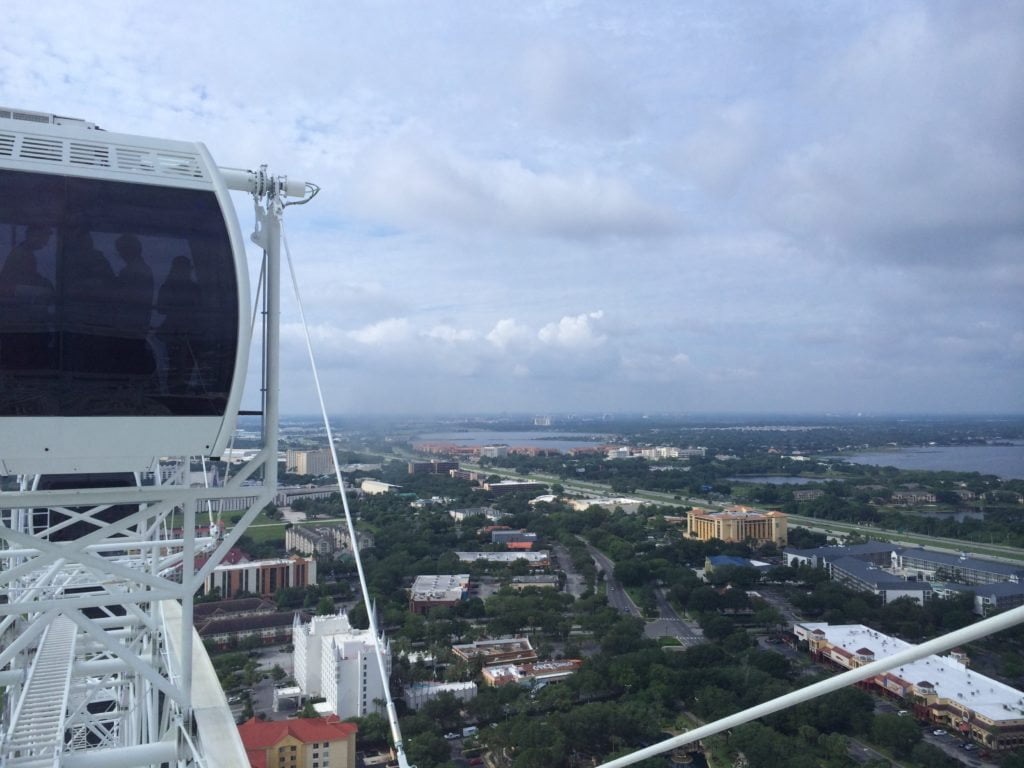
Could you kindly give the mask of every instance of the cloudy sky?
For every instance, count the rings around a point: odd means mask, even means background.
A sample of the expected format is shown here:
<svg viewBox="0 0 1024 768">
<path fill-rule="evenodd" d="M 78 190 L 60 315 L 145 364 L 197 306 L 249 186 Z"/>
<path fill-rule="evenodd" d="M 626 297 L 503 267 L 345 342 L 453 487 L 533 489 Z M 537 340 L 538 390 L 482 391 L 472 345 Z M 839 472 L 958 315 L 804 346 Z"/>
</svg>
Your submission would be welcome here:
<svg viewBox="0 0 1024 768">
<path fill-rule="evenodd" d="M 332 410 L 338 413 L 639 411 L 932 412 L 1024 412 L 1024 5 L 1011 2 L 569 2 L 87 2 L 5 0 L 0 8 L 0 104 L 85 118 L 110 130 L 204 141 L 221 166 L 257 166 L 317 182 L 324 190 L 312 205 L 289 209 L 285 222 Z M 284 404 L 290 412 L 310 412 L 311 382 L 294 302 L 286 306 Z M 253 225 L 248 202 L 238 199 L 243 230 Z"/>
</svg>

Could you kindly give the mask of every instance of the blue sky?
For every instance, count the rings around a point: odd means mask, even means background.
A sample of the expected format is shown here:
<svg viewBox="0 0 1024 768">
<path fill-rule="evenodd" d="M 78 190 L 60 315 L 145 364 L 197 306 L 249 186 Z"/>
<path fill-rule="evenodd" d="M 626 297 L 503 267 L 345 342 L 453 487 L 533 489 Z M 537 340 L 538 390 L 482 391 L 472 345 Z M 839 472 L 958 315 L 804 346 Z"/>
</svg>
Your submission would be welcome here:
<svg viewBox="0 0 1024 768">
<path fill-rule="evenodd" d="M 314 204 L 289 210 L 286 224 L 333 412 L 522 411 L 1023 412 L 1024 391 L 1024 6 L 1014 3 L 431 2 L 181 3 L 4 0 L 0 58 L 0 104 L 85 118 L 110 130 L 204 141 L 221 165 L 270 168 L 323 186 Z M 286 300 L 284 403 L 288 411 L 309 411 L 311 384 L 294 306 Z M 252 226 L 247 202 L 239 199 L 242 228 Z"/>
</svg>

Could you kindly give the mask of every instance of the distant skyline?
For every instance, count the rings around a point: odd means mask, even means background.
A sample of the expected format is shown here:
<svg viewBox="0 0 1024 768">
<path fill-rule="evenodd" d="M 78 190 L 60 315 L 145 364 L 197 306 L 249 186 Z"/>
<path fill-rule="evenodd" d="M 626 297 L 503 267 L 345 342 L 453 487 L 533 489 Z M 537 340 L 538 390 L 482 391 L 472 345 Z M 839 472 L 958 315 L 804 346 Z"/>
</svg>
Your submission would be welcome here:
<svg viewBox="0 0 1024 768">
<path fill-rule="evenodd" d="M 11 31 L 0 44 L 0 105 L 80 117 L 112 131 L 204 141 L 222 166 L 256 167 L 317 182 L 324 190 L 311 205 L 287 210 L 286 223 L 332 413 L 478 413 L 1019 414 L 1024 410 L 1024 10 L 1013 2 L 686 3 L 664 0 L 629 6 L 613 2 L 328 2 L 228 4 L 5 0 L 0 16 Z M 283 411 L 310 412 L 315 401 L 290 285 L 285 292 Z M 244 234 L 252 228 L 251 202 L 236 197 Z"/>
</svg>

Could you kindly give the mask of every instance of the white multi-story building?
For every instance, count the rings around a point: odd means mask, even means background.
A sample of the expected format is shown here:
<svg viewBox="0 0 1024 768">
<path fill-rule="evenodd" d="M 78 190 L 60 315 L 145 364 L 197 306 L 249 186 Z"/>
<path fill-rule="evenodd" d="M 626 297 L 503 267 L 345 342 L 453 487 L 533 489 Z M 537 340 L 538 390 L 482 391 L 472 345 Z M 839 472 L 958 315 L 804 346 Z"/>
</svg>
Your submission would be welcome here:
<svg viewBox="0 0 1024 768">
<path fill-rule="evenodd" d="M 353 629 L 345 612 L 336 615 L 314 617 L 309 624 L 302 623 L 297 614 L 293 625 L 294 675 L 304 697 L 323 696 L 328 707 L 340 718 L 363 717 L 371 713 L 382 711 L 381 701 L 385 699 L 385 682 L 381 677 L 375 655 L 375 645 L 370 630 Z M 381 635 L 381 641 L 384 646 L 385 668 L 389 677 L 391 667 L 389 643 Z"/>
<path fill-rule="evenodd" d="M 303 451 L 289 450 L 286 454 L 286 467 L 287 471 L 302 475 L 322 475 L 331 473 L 334 469 L 332 453 L 328 447 L 314 451 Z"/>
</svg>

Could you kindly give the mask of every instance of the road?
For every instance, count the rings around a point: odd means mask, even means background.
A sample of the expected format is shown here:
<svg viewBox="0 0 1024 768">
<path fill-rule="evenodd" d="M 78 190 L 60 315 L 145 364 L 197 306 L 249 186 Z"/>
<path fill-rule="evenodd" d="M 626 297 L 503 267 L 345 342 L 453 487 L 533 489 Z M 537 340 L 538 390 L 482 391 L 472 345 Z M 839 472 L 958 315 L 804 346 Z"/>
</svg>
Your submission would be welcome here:
<svg viewBox="0 0 1024 768">
<path fill-rule="evenodd" d="M 657 619 L 645 620 L 644 636 L 653 639 L 664 637 L 674 637 L 685 647 L 690 647 L 704 641 L 701 631 L 697 625 L 680 617 L 672 607 L 666 598 L 663 590 L 656 590 L 656 597 L 660 615 Z M 587 548 L 598 567 L 605 575 L 606 593 L 609 604 L 622 613 L 644 619 L 643 614 L 624 588 L 614 577 L 614 563 L 605 555 L 588 543 Z"/>
<path fill-rule="evenodd" d="M 572 595 L 575 598 L 580 598 L 586 590 L 586 585 L 581 574 L 575 571 L 573 567 L 572 559 L 567 550 L 562 544 L 555 544 L 552 548 L 560 568 L 566 575 L 565 591 Z"/>
<path fill-rule="evenodd" d="M 648 622 L 645 627 L 645 636 L 654 639 L 669 636 L 674 637 L 680 641 L 684 647 L 690 647 L 704 642 L 702 631 L 697 624 L 687 619 L 680 617 L 668 601 L 664 589 L 657 589 L 655 594 L 660 615 L 659 618 Z"/>
<path fill-rule="evenodd" d="M 609 604 L 620 612 L 643 619 L 642 613 L 622 586 L 614 577 L 614 563 L 606 556 L 593 546 L 588 543 L 586 545 L 589 553 L 597 565 L 598 569 L 605 574 L 606 592 Z"/>
</svg>

